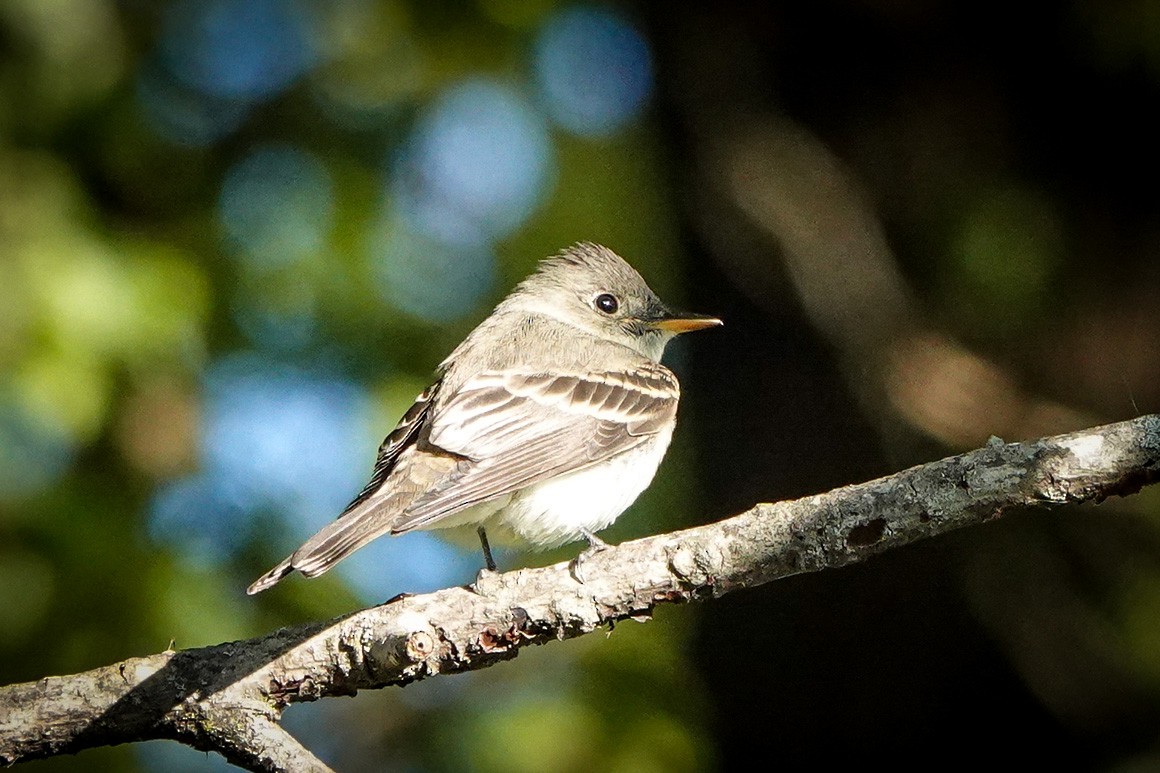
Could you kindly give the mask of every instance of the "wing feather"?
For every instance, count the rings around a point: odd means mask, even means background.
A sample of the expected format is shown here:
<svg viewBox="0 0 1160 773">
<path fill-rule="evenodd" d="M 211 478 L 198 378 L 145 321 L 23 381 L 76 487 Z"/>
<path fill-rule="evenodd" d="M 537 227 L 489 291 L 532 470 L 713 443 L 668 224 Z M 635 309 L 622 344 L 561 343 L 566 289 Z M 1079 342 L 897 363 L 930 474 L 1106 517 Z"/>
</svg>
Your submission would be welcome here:
<svg viewBox="0 0 1160 773">
<path fill-rule="evenodd" d="M 437 380 L 417 396 L 415 401 L 389 434 L 385 438 L 380 446 L 371 478 L 361 491 L 347 506 L 339 517 L 351 512 L 375 493 L 383 484 L 396 464 L 402 451 L 414 442 L 428 415 L 432 404 L 441 382 Z"/>
<path fill-rule="evenodd" d="M 509 494 L 541 480 L 578 470 L 636 447 L 674 421 L 680 388 L 674 375 L 662 366 L 649 364 L 629 373 L 603 372 L 558 375 L 487 372 L 473 378 L 433 414 L 427 443 L 468 460 L 414 501 L 392 526 L 394 533 L 420 528 L 472 505 Z"/>
</svg>

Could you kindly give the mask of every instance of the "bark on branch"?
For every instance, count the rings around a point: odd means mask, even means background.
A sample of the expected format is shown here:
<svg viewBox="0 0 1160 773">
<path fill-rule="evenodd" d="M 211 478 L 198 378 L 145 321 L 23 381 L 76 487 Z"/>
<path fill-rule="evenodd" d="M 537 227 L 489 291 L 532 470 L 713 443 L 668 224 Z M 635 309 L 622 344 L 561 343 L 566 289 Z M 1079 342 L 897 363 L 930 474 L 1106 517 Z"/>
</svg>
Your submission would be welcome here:
<svg viewBox="0 0 1160 773">
<path fill-rule="evenodd" d="M 579 636 L 622 619 L 648 617 L 657 604 L 707 599 L 795 574 L 842 566 L 907 543 L 996 518 L 1011 507 L 1076 503 L 1129 495 L 1160 479 L 1160 414 L 1026 443 L 992 442 L 979 450 L 916 467 L 884 478 L 793 501 L 758 505 L 742 514 L 717 523 L 625 543 L 586 559 L 582 584 L 565 563 L 491 576 L 473 586 L 402 598 L 323 623 L 285 628 L 255 639 L 128 660 L 83 673 L 0 687 L 0 763 L 7 764 L 100 746 L 159 738 L 176 739 L 202 750 L 214 750 L 246 769 L 272 771 L 328 769 L 276 724 L 284 708 L 291 703 L 406 683 L 437 674 L 482 668 L 515 656 L 523 646 Z"/>
</svg>

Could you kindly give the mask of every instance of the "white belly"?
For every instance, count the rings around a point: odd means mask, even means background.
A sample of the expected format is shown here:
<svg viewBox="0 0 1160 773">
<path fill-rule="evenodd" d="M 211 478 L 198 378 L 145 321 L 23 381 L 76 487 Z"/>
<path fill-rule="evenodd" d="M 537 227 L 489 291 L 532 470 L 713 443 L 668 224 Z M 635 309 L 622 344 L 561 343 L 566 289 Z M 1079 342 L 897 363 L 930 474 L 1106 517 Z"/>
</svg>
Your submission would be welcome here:
<svg viewBox="0 0 1160 773">
<path fill-rule="evenodd" d="M 629 506 L 650 483 L 668 447 L 672 432 L 672 428 L 654 437 L 650 443 L 588 468 L 556 477 L 521 490 L 513 495 L 505 508 L 493 517 L 530 542 L 545 547 L 581 539 L 583 530 L 595 532 L 607 527 Z"/>
</svg>

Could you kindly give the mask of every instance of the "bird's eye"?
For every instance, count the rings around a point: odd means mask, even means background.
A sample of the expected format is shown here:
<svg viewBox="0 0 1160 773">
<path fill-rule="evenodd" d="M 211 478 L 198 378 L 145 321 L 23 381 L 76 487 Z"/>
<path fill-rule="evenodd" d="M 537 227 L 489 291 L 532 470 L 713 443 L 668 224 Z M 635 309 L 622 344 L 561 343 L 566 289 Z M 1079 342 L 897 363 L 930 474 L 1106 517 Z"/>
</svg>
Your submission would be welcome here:
<svg viewBox="0 0 1160 773">
<path fill-rule="evenodd" d="M 603 313 L 610 315 L 616 313 L 619 307 L 619 301 L 614 295 L 607 293 L 603 293 L 594 298 L 594 304 L 597 309 Z"/>
</svg>

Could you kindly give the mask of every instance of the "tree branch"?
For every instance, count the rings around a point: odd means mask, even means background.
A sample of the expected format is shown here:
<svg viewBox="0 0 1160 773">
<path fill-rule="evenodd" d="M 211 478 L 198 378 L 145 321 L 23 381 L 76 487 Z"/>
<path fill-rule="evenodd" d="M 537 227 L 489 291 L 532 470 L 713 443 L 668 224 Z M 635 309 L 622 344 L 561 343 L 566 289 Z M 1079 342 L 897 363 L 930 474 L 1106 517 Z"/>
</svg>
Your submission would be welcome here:
<svg viewBox="0 0 1160 773">
<path fill-rule="evenodd" d="M 406 683 L 437 674 L 477 669 L 514 657 L 523 646 L 579 636 L 626 618 L 647 618 L 657 604 L 705 599 L 795 574 L 842 566 L 898 546 L 995 518 L 1011 507 L 1100 501 L 1112 495 L 1127 496 L 1160 479 L 1160 414 L 1032 442 L 1005 444 L 995 438 L 984 448 L 868 482 L 793 501 L 757 505 L 745 513 L 717 523 L 625 543 L 585 560 L 583 584 L 576 580 L 566 563 L 485 577 L 473 587 L 456 587 L 420 596 L 407 596 L 327 622 L 282 629 L 255 639 L 128 660 L 91 671 L 0 688 L 0 763 L 6 764 L 99 746 L 159 738 L 177 739 L 202 750 L 214 750 L 251 771 L 328 770 L 276 723 L 286 705 Z"/>
</svg>

